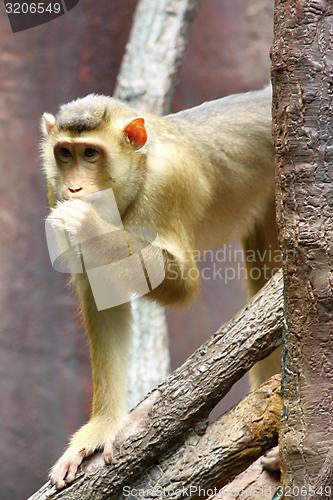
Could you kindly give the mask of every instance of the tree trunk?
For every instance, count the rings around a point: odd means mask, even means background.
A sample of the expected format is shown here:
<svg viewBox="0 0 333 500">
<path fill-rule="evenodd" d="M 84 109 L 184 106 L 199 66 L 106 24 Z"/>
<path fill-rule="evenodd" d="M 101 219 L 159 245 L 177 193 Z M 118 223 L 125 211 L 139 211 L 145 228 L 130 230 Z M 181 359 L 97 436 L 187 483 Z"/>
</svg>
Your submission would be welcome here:
<svg viewBox="0 0 333 500">
<path fill-rule="evenodd" d="M 173 96 L 178 72 L 184 52 L 189 28 L 199 0 L 162 0 L 155 2 L 148 0 L 140 0 L 135 16 L 133 26 L 122 64 L 115 93 L 117 97 L 134 107 L 159 114 L 164 114 L 170 111 L 171 104 Z"/>
<path fill-rule="evenodd" d="M 281 449 L 283 480 L 286 495 L 299 499 L 314 498 L 314 486 L 323 488 L 321 498 L 331 498 L 332 483 L 326 458 L 333 445 L 333 429 L 331 425 L 333 410 L 333 296 L 332 290 L 333 249 L 333 186 L 333 118 L 332 68 L 333 52 L 332 39 L 333 3 L 327 0 L 276 0 L 274 45 L 272 53 L 274 98 L 273 102 L 277 181 L 277 212 L 283 256 L 283 268 L 285 291 L 285 307 L 288 330 L 285 339 L 283 375 L 284 416 L 281 437 Z M 320 472 L 322 479 L 319 485 L 317 476 Z"/>
</svg>

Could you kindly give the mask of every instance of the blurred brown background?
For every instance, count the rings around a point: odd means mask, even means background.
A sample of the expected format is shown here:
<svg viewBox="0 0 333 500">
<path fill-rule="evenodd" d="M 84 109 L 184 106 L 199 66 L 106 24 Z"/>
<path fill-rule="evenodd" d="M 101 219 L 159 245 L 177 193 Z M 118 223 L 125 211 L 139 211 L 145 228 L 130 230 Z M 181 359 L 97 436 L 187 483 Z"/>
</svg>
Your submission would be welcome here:
<svg viewBox="0 0 333 500">
<path fill-rule="evenodd" d="M 69 435 L 87 419 L 90 402 L 90 381 L 87 346 L 79 324 L 75 319 L 75 301 L 65 286 L 65 278 L 51 269 L 46 248 L 43 221 L 48 212 L 44 184 L 38 157 L 39 121 L 42 111 L 54 112 L 60 103 L 90 92 L 111 94 L 128 35 L 136 0 L 81 0 L 78 6 L 63 17 L 28 31 L 12 34 L 2 5 L 0 20 L 0 128 L 0 227 L 1 235 L 0 258 L 0 454 L 0 500 L 21 500 L 27 497 L 45 481 L 47 470 L 59 456 Z M 272 36 L 272 0 L 201 0 L 191 32 L 174 102 L 176 110 L 231 93 L 260 87 L 269 80 L 269 52 Z M 226 285 L 219 280 L 210 280 L 203 284 L 199 301 L 186 311 L 168 312 L 173 367 L 177 366 L 222 323 L 233 315 L 246 300 L 244 283 L 237 279 Z M 240 382 L 224 405 L 224 409 L 241 397 L 247 384 Z"/>
</svg>

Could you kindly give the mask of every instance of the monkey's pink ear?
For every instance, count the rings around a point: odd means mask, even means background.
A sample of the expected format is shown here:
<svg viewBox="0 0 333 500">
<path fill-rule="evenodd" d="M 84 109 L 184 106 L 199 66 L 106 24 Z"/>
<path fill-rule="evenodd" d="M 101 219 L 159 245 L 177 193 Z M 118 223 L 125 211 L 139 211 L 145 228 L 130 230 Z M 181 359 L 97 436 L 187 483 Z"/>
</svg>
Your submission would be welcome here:
<svg viewBox="0 0 333 500">
<path fill-rule="evenodd" d="M 129 123 L 124 129 L 124 133 L 126 137 L 133 146 L 138 149 L 144 146 L 146 142 L 148 137 L 143 118 L 136 118 Z"/>
<path fill-rule="evenodd" d="M 41 122 L 41 130 L 44 137 L 48 136 L 49 134 L 52 130 L 56 122 L 56 120 L 55 116 L 49 113 L 45 113 L 42 115 Z"/>
</svg>

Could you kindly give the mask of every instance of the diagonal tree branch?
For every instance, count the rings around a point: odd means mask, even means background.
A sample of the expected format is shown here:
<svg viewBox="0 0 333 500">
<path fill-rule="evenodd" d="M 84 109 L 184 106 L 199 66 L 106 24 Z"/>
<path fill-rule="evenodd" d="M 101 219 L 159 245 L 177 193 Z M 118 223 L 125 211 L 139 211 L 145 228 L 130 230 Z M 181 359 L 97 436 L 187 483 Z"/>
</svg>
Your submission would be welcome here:
<svg viewBox="0 0 333 500">
<path fill-rule="evenodd" d="M 104 466 L 93 472 L 84 473 L 84 467 L 78 475 L 75 483 L 65 490 L 58 492 L 47 483 L 41 490 L 31 497 L 31 500 L 51 499 L 64 500 L 101 500 L 115 498 L 121 493 L 123 487 L 133 482 L 143 474 L 151 464 L 169 448 L 183 442 L 183 437 L 196 422 L 206 417 L 219 400 L 227 393 L 235 382 L 239 379 L 258 361 L 270 354 L 281 342 L 282 331 L 284 326 L 283 311 L 283 286 L 282 275 L 279 271 L 272 278 L 238 315 L 222 327 L 204 344 L 178 369 L 167 378 L 150 397 L 153 402 L 148 421 L 142 431 L 126 440 L 115 455 L 114 462 L 111 466 Z M 139 410 L 144 401 L 135 411 Z"/>
</svg>

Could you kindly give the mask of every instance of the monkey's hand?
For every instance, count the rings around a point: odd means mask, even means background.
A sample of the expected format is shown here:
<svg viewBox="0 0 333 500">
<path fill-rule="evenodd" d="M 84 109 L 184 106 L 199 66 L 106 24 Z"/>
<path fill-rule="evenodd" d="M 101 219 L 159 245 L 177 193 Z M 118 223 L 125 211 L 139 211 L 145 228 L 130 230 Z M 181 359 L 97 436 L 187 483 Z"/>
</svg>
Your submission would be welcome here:
<svg viewBox="0 0 333 500">
<path fill-rule="evenodd" d="M 74 249 L 78 254 L 82 254 L 84 258 L 84 263 L 87 269 L 96 267 L 123 259 L 142 249 L 146 244 L 143 239 L 104 220 L 90 203 L 77 199 L 58 203 L 58 205 L 51 212 L 47 219 L 54 229 L 66 232 Z"/>
<path fill-rule="evenodd" d="M 91 204 L 85 201 L 77 199 L 58 203 L 47 218 L 53 228 L 60 230 L 64 230 L 68 234 L 72 244 L 77 245 L 83 242 L 91 240 L 113 231 L 118 228 L 107 222 L 102 219 Z"/>
<path fill-rule="evenodd" d="M 109 464 L 112 460 L 114 442 L 116 433 L 114 430 L 114 426 L 107 417 L 99 416 L 93 418 L 86 424 L 79 429 L 72 437 L 68 448 L 50 471 L 50 479 L 57 489 L 61 489 L 74 480 L 78 467 L 86 457 L 92 456 L 96 450 L 103 450 L 103 455 L 105 463 Z"/>
</svg>

